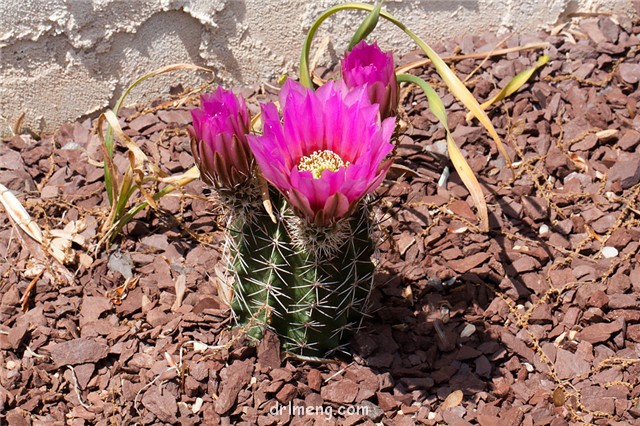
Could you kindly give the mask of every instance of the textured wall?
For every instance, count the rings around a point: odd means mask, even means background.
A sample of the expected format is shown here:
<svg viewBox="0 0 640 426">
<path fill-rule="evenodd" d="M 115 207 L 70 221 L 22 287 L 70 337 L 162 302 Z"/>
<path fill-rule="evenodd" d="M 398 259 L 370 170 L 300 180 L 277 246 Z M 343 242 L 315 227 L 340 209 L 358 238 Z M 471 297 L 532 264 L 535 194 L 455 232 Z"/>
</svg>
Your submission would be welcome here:
<svg viewBox="0 0 640 426">
<path fill-rule="evenodd" d="M 123 89 L 138 76 L 164 65 L 180 62 L 188 62 L 215 69 L 218 80 L 225 84 L 252 83 L 278 76 L 285 72 L 295 75 L 303 36 L 321 11 L 341 1 L 265 0 L 0 0 L 0 133 L 5 134 L 22 112 L 26 112 L 26 124 L 36 131 L 50 131 L 61 123 L 100 111 L 113 104 Z M 429 42 L 462 33 L 476 33 L 486 31 L 522 31 L 546 27 L 572 12 L 597 12 L 632 13 L 632 0 L 388 0 L 384 7 Z M 329 51 L 341 52 L 349 38 L 350 29 L 365 15 L 356 13 L 343 13 L 327 21 L 319 37 L 330 34 L 334 41 Z M 171 84 L 193 85 L 203 81 L 195 73 L 185 73 L 153 79 L 132 93 L 132 101 L 166 92 Z M 407 50 L 414 47 L 406 36 L 386 22 L 375 35 L 383 47 Z"/>
</svg>

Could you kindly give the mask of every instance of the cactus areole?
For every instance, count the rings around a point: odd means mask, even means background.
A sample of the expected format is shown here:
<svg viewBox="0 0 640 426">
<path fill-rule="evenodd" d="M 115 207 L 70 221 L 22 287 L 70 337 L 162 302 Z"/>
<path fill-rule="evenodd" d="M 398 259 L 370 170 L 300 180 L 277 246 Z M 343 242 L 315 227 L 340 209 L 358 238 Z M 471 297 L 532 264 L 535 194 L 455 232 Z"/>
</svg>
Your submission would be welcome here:
<svg viewBox="0 0 640 426">
<path fill-rule="evenodd" d="M 237 323 L 252 338 L 258 340 L 268 328 L 279 335 L 284 351 L 307 356 L 326 356 L 346 346 L 349 337 L 361 324 L 372 289 L 375 253 L 373 207 L 368 196 L 380 185 L 391 165 L 392 137 L 396 117 L 381 120 L 380 105 L 373 103 L 366 83 L 352 88 L 340 81 L 331 81 L 314 91 L 290 80 L 283 85 L 279 101 L 281 113 L 273 102 L 262 106 L 262 133 L 250 134 L 245 128 L 247 114 L 244 102 L 228 91 L 218 90 L 215 98 L 203 96 L 201 108 L 193 111 L 192 145 L 195 157 L 205 181 L 211 185 L 228 214 L 227 269 L 232 287 L 231 306 Z M 264 208 L 260 182 L 263 178 L 272 185 L 268 191 L 274 211 L 270 215 Z"/>
</svg>

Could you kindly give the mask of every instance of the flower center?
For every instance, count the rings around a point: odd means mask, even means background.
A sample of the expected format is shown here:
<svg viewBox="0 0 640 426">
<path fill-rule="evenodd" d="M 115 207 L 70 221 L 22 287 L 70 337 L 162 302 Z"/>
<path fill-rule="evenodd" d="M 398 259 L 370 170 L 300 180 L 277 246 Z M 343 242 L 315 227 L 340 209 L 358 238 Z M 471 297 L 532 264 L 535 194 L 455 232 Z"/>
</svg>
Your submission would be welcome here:
<svg viewBox="0 0 640 426">
<path fill-rule="evenodd" d="M 349 162 L 345 163 L 339 155 L 330 150 L 318 150 L 307 156 L 302 156 L 299 161 L 298 168 L 299 171 L 311 171 L 314 178 L 319 179 L 324 170 L 336 171 L 341 167 L 348 166 Z"/>
</svg>

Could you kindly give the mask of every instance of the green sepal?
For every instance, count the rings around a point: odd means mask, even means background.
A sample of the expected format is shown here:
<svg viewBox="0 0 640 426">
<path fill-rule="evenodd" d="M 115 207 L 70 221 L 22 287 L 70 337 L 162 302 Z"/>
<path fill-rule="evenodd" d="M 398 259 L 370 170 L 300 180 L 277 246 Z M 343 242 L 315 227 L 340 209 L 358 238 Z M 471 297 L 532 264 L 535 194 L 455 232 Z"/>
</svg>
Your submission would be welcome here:
<svg viewBox="0 0 640 426">
<path fill-rule="evenodd" d="M 374 30 L 378 23 L 381 9 L 382 8 L 383 0 L 380 0 L 378 3 L 362 22 L 354 34 L 348 46 L 348 50 L 351 51 L 354 46 L 364 39 Z"/>
</svg>

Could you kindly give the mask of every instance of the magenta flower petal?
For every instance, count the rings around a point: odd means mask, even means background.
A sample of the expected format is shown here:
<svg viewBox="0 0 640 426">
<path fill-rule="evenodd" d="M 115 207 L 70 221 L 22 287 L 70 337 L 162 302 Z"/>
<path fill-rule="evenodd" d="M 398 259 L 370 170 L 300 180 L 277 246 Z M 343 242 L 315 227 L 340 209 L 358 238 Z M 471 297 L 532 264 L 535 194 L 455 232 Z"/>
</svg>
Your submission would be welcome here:
<svg viewBox="0 0 640 426">
<path fill-rule="evenodd" d="M 213 93 L 200 95 L 200 108 L 191 110 L 193 123 L 190 129 L 192 152 L 205 182 L 218 188 L 232 188 L 242 183 L 249 178 L 253 164 L 253 158 L 246 138 L 250 128 L 250 117 L 243 99 L 234 95 L 231 91 L 219 87 Z"/>
<path fill-rule="evenodd" d="M 395 118 L 388 118 L 380 123 L 378 105 L 372 105 L 365 87 L 350 90 L 341 84 L 328 83 L 315 92 L 289 79 L 282 89 L 280 99 L 283 118 L 281 122 L 274 104 L 263 105 L 263 134 L 259 136 L 248 136 L 248 143 L 264 176 L 286 197 L 296 213 L 311 223 L 327 225 L 347 217 L 364 195 L 373 192 L 382 181 L 391 164 L 391 159 L 383 161 L 394 148 L 390 141 L 393 133 Z"/>
<path fill-rule="evenodd" d="M 383 52 L 376 43 L 369 45 L 363 40 L 355 46 L 350 52 L 346 52 L 341 64 L 341 74 L 344 82 L 348 88 L 365 86 L 370 102 L 379 105 L 380 113 L 383 119 L 396 114 L 399 101 L 399 94 L 398 85 L 395 74 L 393 56 L 391 52 Z"/>
</svg>

